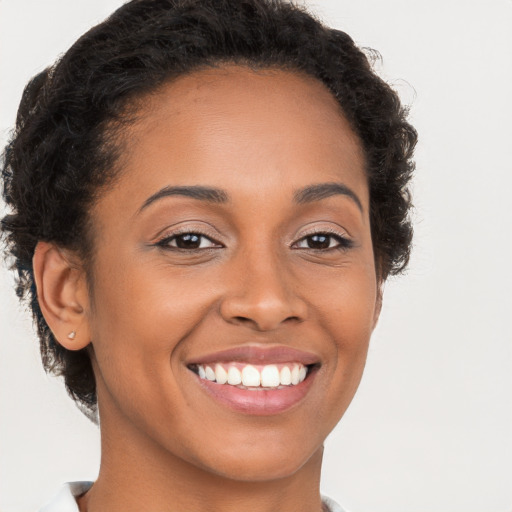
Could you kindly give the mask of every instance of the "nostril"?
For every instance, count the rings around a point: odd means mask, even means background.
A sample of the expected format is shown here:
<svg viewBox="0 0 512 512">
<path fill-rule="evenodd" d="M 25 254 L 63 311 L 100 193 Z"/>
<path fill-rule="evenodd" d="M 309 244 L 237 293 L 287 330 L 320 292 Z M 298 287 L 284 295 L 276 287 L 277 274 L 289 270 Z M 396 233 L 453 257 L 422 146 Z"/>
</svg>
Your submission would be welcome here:
<svg viewBox="0 0 512 512">
<path fill-rule="evenodd" d="M 232 318 L 232 320 L 235 324 L 241 325 L 245 325 L 254 329 L 258 331 L 262 331 L 269 330 L 268 326 L 264 325 L 264 326 L 259 322 L 254 319 L 248 317 L 240 316 L 236 316 Z"/>
<path fill-rule="evenodd" d="M 232 316 L 232 321 L 240 325 L 246 325 L 251 327 L 258 331 L 265 331 L 275 329 L 278 325 L 294 323 L 299 323 L 304 320 L 297 316 L 291 316 L 287 317 L 280 321 L 273 321 L 270 319 L 260 319 L 258 320 L 243 316 Z"/>
<path fill-rule="evenodd" d="M 300 323 L 307 318 L 307 306 L 298 296 L 280 296 L 275 293 L 270 293 L 272 290 L 265 288 L 266 293 L 256 293 L 255 288 L 251 288 L 251 293 L 239 296 L 229 296 L 224 298 L 220 304 L 220 315 L 229 323 L 247 326 L 260 331 L 266 331 L 273 330 L 284 324 Z"/>
<path fill-rule="evenodd" d="M 240 323 L 245 323 L 252 322 L 254 321 L 249 318 L 241 316 L 236 316 L 232 319 Z"/>
</svg>

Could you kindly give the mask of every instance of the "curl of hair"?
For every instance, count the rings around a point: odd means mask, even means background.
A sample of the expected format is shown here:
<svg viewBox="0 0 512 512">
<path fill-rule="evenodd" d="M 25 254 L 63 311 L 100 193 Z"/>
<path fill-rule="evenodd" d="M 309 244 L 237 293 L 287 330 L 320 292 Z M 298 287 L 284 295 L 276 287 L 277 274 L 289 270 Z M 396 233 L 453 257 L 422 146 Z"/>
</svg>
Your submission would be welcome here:
<svg viewBox="0 0 512 512">
<path fill-rule="evenodd" d="M 11 212 L 2 219 L 1 227 L 17 278 L 17 295 L 29 302 L 38 330 L 43 363 L 47 371 L 63 376 L 67 390 L 85 414 L 94 419 L 96 408 L 96 387 L 88 351 L 67 351 L 56 341 L 40 310 L 35 290 L 32 260 L 37 241 L 47 241 L 78 252 L 90 263 L 93 258 L 93 239 L 88 221 L 88 210 L 100 190 L 115 178 L 123 123 L 130 122 L 130 104 L 169 80 L 201 68 L 231 63 L 249 66 L 256 69 L 273 68 L 292 70 L 308 74 L 323 82 L 334 95 L 359 138 L 365 153 L 370 193 L 370 220 L 377 268 L 381 279 L 403 270 L 408 263 L 412 234 L 409 213 L 411 202 L 407 186 L 413 171 L 412 155 L 417 136 L 396 93 L 374 73 L 367 58 L 346 33 L 327 27 L 302 8 L 282 0 L 133 0 L 124 5 L 106 20 L 83 35 L 56 64 L 34 77 L 26 87 L 20 104 L 14 133 L 4 152 L 2 161 L 3 197 Z"/>
</svg>

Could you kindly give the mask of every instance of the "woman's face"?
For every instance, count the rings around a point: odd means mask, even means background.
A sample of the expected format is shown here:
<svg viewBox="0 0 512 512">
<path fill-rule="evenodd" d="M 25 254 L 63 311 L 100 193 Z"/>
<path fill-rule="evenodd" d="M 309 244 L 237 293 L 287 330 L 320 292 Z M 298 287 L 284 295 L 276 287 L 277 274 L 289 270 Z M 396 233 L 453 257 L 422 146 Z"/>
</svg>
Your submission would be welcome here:
<svg viewBox="0 0 512 512">
<path fill-rule="evenodd" d="M 164 456 L 222 476 L 243 480 L 260 480 L 291 475 L 322 450 L 322 443 L 347 408 L 361 378 L 370 336 L 378 316 L 379 298 L 370 231 L 368 189 L 361 146 L 332 96 L 319 81 L 287 71 L 254 71 L 234 66 L 197 72 L 181 78 L 146 99 L 136 124 L 126 130 L 120 180 L 100 197 L 92 211 L 96 252 L 93 269 L 92 304 L 88 312 L 103 429 L 114 444 L 119 432 L 126 447 L 147 444 Z"/>
</svg>

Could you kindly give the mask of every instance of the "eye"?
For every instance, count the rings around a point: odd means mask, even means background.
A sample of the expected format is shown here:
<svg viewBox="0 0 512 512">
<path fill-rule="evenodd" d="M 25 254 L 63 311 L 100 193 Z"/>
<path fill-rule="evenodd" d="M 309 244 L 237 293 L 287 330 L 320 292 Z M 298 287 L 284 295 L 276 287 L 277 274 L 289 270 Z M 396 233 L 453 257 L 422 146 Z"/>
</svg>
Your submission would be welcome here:
<svg viewBox="0 0 512 512">
<path fill-rule="evenodd" d="M 164 248 L 184 250 L 193 250 L 215 248 L 222 247 L 219 243 L 200 233 L 187 232 L 172 235 L 165 238 L 158 242 L 156 245 Z"/>
<path fill-rule="evenodd" d="M 353 242 L 350 240 L 340 235 L 331 233 L 315 233 L 304 237 L 295 243 L 293 247 L 300 249 L 326 250 L 331 249 L 347 249 L 353 246 Z"/>
</svg>

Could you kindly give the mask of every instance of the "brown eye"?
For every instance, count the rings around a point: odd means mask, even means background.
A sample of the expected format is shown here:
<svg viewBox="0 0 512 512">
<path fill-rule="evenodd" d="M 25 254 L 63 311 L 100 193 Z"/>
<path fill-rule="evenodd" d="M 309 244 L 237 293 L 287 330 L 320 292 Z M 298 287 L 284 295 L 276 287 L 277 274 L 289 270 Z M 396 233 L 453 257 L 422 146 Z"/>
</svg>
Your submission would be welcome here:
<svg viewBox="0 0 512 512">
<path fill-rule="evenodd" d="M 220 245 L 204 235 L 197 233 L 189 232 L 191 233 L 185 233 L 169 236 L 157 243 L 158 246 L 171 249 L 190 250 L 204 249 L 220 247 Z"/>
<path fill-rule="evenodd" d="M 353 242 L 350 240 L 342 236 L 331 233 L 314 233 L 316 234 L 309 235 L 299 240 L 295 245 L 296 248 L 303 249 L 321 250 L 338 249 L 347 249 L 353 246 Z"/>
<path fill-rule="evenodd" d="M 330 247 L 331 240 L 333 237 L 329 235 L 321 234 L 316 234 L 318 235 L 313 235 L 306 238 L 306 241 L 309 248 L 314 249 L 326 249 Z"/>
<path fill-rule="evenodd" d="M 185 234 L 176 236 L 175 239 L 176 246 L 181 249 L 196 249 L 200 247 L 201 243 L 201 236 L 193 233 Z"/>
</svg>

